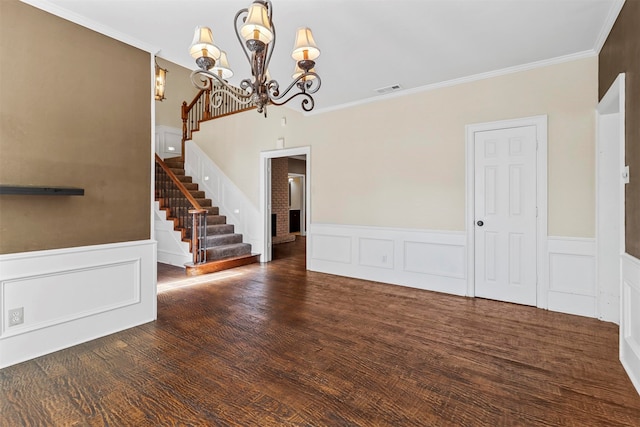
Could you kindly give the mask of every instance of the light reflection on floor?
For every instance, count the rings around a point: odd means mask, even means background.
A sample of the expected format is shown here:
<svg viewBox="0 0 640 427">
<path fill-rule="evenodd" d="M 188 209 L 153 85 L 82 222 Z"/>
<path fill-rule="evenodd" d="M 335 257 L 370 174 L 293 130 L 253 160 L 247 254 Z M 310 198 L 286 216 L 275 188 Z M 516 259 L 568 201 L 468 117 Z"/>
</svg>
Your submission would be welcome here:
<svg viewBox="0 0 640 427">
<path fill-rule="evenodd" d="M 243 273 L 231 271 L 223 271 L 221 272 L 208 274 L 200 276 L 190 277 L 183 278 L 160 284 L 157 287 L 157 292 L 160 293 L 182 288 L 200 284 L 213 282 L 228 278 L 241 276 Z"/>
</svg>

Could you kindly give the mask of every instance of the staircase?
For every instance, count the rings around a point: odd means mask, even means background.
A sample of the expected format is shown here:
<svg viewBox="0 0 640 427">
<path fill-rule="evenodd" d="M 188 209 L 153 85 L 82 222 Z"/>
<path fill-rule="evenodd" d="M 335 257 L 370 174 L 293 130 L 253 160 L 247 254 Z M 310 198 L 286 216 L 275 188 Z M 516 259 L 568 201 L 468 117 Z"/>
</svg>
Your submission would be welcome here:
<svg viewBox="0 0 640 427">
<path fill-rule="evenodd" d="M 211 199 L 207 199 L 204 191 L 198 190 L 198 184 L 192 182 L 192 178 L 185 175 L 184 162 L 181 158 L 164 159 L 165 164 L 188 191 L 191 195 L 206 212 L 206 227 L 204 248 L 206 248 L 206 261 L 199 263 L 190 263 L 185 265 L 187 275 L 191 276 L 219 271 L 243 265 L 259 262 L 259 255 L 251 253 L 251 245 L 243 242 L 242 235 L 234 233 L 234 225 L 226 223 L 226 217 L 219 214 L 219 208 L 212 205 Z M 156 200 L 160 203 L 160 208 L 165 211 L 168 219 L 173 221 L 175 230 L 181 232 L 183 240 L 191 244 L 190 225 L 176 215 L 172 206 L 188 206 L 187 197 L 175 191 L 170 198 L 157 197 L 160 192 L 156 191 Z M 195 248 L 191 247 L 192 253 Z"/>
</svg>

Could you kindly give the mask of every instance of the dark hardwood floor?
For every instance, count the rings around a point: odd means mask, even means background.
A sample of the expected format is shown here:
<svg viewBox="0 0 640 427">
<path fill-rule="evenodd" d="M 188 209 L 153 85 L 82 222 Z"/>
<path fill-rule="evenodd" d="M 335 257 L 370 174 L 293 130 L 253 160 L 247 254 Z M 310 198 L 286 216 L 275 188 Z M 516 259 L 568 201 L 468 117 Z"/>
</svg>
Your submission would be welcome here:
<svg viewBox="0 0 640 427">
<path fill-rule="evenodd" d="M 275 246 L 274 261 L 268 265 L 256 264 L 197 278 L 182 278 L 169 268 L 160 269 L 157 321 L 0 370 L 0 426 L 408 426 L 640 426 L 640 399 L 618 360 L 618 328 L 613 324 L 511 304 L 460 297 L 304 271 L 304 238 L 294 243 Z"/>
</svg>

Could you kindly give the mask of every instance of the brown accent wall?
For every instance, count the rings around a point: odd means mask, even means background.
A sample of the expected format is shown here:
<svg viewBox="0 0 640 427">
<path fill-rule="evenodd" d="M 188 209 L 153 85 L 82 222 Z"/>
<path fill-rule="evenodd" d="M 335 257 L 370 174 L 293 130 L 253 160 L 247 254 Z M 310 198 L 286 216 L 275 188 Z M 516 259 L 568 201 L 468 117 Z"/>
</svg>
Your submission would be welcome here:
<svg viewBox="0 0 640 427">
<path fill-rule="evenodd" d="M 640 0 L 628 0 L 623 7 L 615 23 L 599 56 L 599 98 L 602 98 L 620 72 L 626 73 L 625 81 L 626 85 L 626 123 L 626 137 L 625 162 L 630 168 L 630 182 L 625 188 L 626 210 L 625 214 L 626 232 L 626 252 L 640 259 Z"/>
<path fill-rule="evenodd" d="M 0 254 L 149 239 L 150 235 L 151 113 L 151 79 L 149 54 L 15 0 L 0 0 L 0 184 L 83 187 L 86 196 L 0 196 Z"/>
</svg>

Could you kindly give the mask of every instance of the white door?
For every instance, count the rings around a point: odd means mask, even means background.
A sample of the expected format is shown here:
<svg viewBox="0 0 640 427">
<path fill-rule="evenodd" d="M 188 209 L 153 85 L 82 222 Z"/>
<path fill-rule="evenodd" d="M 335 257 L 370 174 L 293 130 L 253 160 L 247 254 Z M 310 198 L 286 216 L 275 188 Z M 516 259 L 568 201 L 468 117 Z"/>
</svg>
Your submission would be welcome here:
<svg viewBox="0 0 640 427">
<path fill-rule="evenodd" d="M 536 306 L 537 277 L 536 240 L 536 126 L 524 126 L 474 133 L 475 155 L 475 296 Z"/>
</svg>

